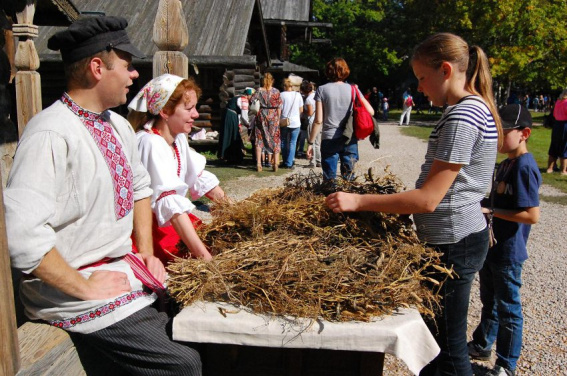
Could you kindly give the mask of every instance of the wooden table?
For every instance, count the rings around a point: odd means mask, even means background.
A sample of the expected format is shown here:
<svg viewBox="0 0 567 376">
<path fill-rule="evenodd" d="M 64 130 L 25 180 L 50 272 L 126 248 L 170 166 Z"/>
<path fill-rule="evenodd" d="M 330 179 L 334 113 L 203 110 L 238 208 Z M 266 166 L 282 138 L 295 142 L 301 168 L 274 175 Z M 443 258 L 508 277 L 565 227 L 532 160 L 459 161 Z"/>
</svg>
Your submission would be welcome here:
<svg viewBox="0 0 567 376">
<path fill-rule="evenodd" d="M 345 322 L 341 323 L 316 320 L 274 317 L 267 315 L 257 315 L 225 303 L 199 302 L 182 310 L 173 320 L 173 339 L 181 341 L 201 343 L 205 374 L 214 375 L 334 375 L 382 375 L 384 353 L 392 354 L 404 361 L 410 370 L 416 374 L 439 353 L 439 348 L 416 309 L 401 309 L 395 314 L 376 319 L 371 322 Z"/>
</svg>

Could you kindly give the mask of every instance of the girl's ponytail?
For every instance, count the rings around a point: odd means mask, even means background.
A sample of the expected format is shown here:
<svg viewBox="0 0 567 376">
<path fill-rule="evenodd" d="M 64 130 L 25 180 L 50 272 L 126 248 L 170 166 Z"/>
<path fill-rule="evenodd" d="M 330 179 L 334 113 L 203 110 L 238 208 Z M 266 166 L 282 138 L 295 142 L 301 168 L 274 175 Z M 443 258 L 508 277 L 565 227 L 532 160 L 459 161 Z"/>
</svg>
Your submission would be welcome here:
<svg viewBox="0 0 567 376">
<path fill-rule="evenodd" d="M 485 52 L 477 45 L 469 47 L 469 56 L 466 74 L 466 90 L 478 95 L 483 98 L 494 118 L 498 134 L 499 146 L 500 148 L 503 138 L 503 134 L 501 122 L 494 99 L 492 79 L 488 59 Z"/>
<path fill-rule="evenodd" d="M 451 62 L 455 64 L 459 71 L 466 72 L 466 90 L 483 98 L 493 116 L 498 133 L 499 142 L 499 146 L 501 146 L 503 132 L 501 122 L 495 102 L 492 87 L 492 79 L 487 57 L 483 50 L 477 46 L 470 47 L 461 37 L 450 33 L 438 33 L 431 36 L 415 47 L 411 61 L 419 61 L 432 68 L 439 68 L 444 61 Z"/>
</svg>

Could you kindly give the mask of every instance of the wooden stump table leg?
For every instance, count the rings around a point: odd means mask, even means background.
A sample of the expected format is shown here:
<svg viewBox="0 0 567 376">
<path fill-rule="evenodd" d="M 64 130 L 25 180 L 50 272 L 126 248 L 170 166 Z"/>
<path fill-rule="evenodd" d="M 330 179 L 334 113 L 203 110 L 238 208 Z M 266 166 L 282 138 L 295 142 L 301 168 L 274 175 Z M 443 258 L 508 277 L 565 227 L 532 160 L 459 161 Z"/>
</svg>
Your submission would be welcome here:
<svg viewBox="0 0 567 376">
<path fill-rule="evenodd" d="M 288 366 L 286 376 L 301 376 L 302 372 L 302 359 L 303 355 L 302 353 L 302 349 L 295 349 L 287 349 L 285 353 L 286 355 L 287 362 L 286 362 Z"/>
<path fill-rule="evenodd" d="M 385 354 L 377 352 L 365 352 L 361 353 L 360 360 L 360 376 L 383 376 L 383 370 Z"/>
</svg>

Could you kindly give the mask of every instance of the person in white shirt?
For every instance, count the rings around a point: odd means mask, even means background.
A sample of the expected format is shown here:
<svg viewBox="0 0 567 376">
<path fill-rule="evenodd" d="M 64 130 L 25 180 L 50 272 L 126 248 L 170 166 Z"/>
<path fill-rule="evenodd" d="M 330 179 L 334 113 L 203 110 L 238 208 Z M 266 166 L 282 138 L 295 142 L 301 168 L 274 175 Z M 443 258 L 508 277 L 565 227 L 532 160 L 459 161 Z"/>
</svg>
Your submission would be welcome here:
<svg viewBox="0 0 567 376">
<path fill-rule="evenodd" d="M 303 123 L 306 123 L 306 129 L 300 132 L 305 133 L 304 137 L 300 137 L 299 150 L 303 153 L 304 144 L 311 131 L 315 117 L 315 100 L 314 83 L 304 80 L 300 87 L 301 92 L 305 99 L 304 100 L 303 112 L 301 116 L 302 128 L 304 127 Z M 308 167 L 312 168 L 321 166 L 321 154 L 320 149 L 321 137 L 321 133 L 319 132 L 315 139 L 313 147 L 314 155 L 310 160 Z"/>
<path fill-rule="evenodd" d="M 132 56 L 143 57 L 142 53 L 131 44 L 125 30 L 128 21 L 120 17 L 93 17 L 81 19 L 49 39 L 48 48 L 61 51 L 67 78 L 67 91 L 61 99 L 32 118 L 21 137 L 4 196 L 8 241 L 12 266 L 25 274 L 19 289 L 27 317 L 70 331 L 76 347 L 83 346 L 87 352 L 97 351 L 103 361 L 108 362 L 130 374 L 145 375 L 200 375 L 202 366 L 198 351 L 172 341 L 167 332 L 168 317 L 151 306 L 157 294 L 164 295 L 165 268 L 153 254 L 151 235 L 150 178 L 139 158 L 134 133 L 126 120 L 108 109 L 126 103 L 126 94 L 139 73 L 131 66 Z M 132 229 L 138 246 L 138 255 L 132 254 Z"/>
<path fill-rule="evenodd" d="M 289 125 L 281 128 L 282 168 L 289 169 L 293 169 L 294 165 L 296 146 L 300 131 L 300 116 L 303 111 L 303 99 L 299 92 L 292 90 L 292 84 L 290 80 L 286 78 L 283 82 L 284 91 L 281 92 L 282 106 L 281 117 L 289 119 Z"/>
</svg>

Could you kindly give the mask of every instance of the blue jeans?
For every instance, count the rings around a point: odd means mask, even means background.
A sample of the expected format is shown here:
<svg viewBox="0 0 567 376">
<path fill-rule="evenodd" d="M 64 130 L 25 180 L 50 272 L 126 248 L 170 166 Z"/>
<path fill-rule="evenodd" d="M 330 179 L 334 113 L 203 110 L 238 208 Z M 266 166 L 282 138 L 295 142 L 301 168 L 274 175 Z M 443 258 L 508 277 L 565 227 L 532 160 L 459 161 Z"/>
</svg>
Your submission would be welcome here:
<svg viewBox="0 0 567 376">
<path fill-rule="evenodd" d="M 282 157 L 283 163 L 285 167 L 289 167 L 293 166 L 294 162 L 297 141 L 300 131 L 300 127 L 294 128 L 285 127 L 280 129 L 281 133 L 281 141 Z"/>
<path fill-rule="evenodd" d="M 297 148 L 296 152 L 301 155 L 305 154 L 305 143 L 307 136 L 308 135 L 307 130 L 300 130 L 300 131 L 297 143 Z"/>
<path fill-rule="evenodd" d="M 448 268 L 452 266 L 457 275 L 454 279 L 447 278 L 440 288 L 441 304 L 440 310 L 437 314 L 434 322 L 426 319 L 427 324 L 434 335 L 441 350 L 439 355 L 421 371 L 420 375 L 435 375 L 437 370 L 439 375 L 472 376 L 472 369 L 469 358 L 467 344 L 467 321 L 468 309 L 471 286 L 475 275 L 482 267 L 488 251 L 488 229 L 483 230 L 469 235 L 457 243 L 438 245 L 429 245 L 442 253 L 441 260 Z M 433 278 L 443 281 L 443 275 L 436 275 Z"/>
<path fill-rule="evenodd" d="M 343 137 L 336 139 L 322 140 L 321 145 L 321 155 L 323 175 L 324 181 L 336 179 L 338 163 L 340 159 L 341 166 L 340 169 L 342 177 L 347 180 L 355 180 L 354 167 L 359 158 L 358 155 L 358 148 L 357 139 L 353 137 L 353 139 L 346 145 Z"/>
<path fill-rule="evenodd" d="M 473 342 L 485 350 L 490 350 L 495 340 L 497 344 L 496 352 L 497 356 L 496 364 L 511 370 L 515 370 L 521 349 L 522 343 L 523 316 L 520 296 L 522 263 L 515 263 L 508 265 L 487 261 L 479 273 L 480 281 L 480 297 L 483 305 L 480 323 L 473 334 Z"/>
</svg>

